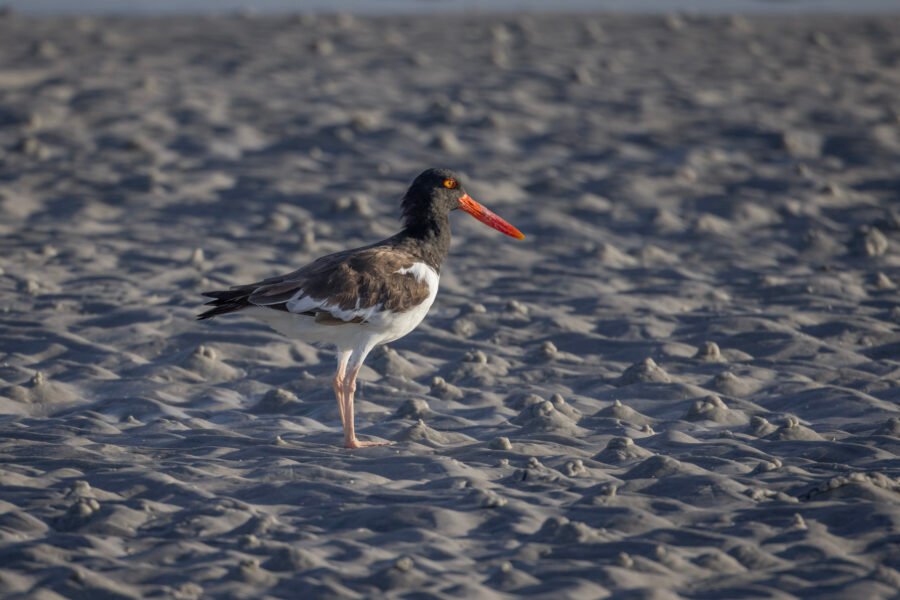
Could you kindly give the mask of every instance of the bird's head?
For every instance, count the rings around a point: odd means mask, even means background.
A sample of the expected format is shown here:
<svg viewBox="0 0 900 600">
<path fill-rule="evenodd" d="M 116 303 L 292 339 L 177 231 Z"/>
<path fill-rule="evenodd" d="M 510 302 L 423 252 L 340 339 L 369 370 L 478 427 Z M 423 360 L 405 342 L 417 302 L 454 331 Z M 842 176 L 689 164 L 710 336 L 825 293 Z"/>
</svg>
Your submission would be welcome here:
<svg viewBox="0 0 900 600">
<path fill-rule="evenodd" d="M 461 209 L 487 225 L 505 234 L 520 240 L 526 237 L 519 230 L 471 198 L 465 189 L 459 175 L 448 169 L 431 168 L 424 171 L 414 180 L 405 195 L 402 204 L 404 222 L 409 227 L 421 222 L 438 217 L 444 217 L 454 210 Z"/>
</svg>

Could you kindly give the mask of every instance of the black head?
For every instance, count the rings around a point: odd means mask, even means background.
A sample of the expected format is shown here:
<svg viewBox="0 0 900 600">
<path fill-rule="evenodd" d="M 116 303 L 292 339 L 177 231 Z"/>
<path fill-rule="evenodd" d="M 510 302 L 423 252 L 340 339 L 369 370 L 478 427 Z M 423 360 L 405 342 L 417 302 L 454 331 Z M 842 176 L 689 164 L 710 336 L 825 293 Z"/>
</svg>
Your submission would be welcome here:
<svg viewBox="0 0 900 600">
<path fill-rule="evenodd" d="M 404 224 L 408 227 L 421 223 L 444 220 L 451 211 L 460 207 L 460 200 L 466 193 L 459 175 L 448 169 L 431 168 L 424 171 L 415 178 L 402 200 L 402 212 Z"/>
<path fill-rule="evenodd" d="M 523 239 L 524 235 L 520 231 L 492 212 L 471 198 L 464 188 L 459 176 L 451 170 L 432 168 L 421 173 L 412 183 L 402 201 L 403 220 L 407 231 L 416 232 L 439 230 L 449 231 L 445 224 L 449 221 L 448 216 L 451 211 L 461 209 L 492 228 L 517 239 Z"/>
</svg>

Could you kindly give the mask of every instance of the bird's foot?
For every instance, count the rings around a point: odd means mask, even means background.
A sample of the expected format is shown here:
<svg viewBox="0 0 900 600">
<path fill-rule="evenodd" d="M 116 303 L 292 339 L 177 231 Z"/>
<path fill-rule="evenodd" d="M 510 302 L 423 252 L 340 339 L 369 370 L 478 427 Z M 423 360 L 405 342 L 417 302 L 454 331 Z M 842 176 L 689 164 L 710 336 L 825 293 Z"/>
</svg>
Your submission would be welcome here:
<svg viewBox="0 0 900 600">
<path fill-rule="evenodd" d="M 386 441 L 382 442 L 372 441 L 362 441 L 355 438 L 349 440 L 345 440 L 344 447 L 348 449 L 354 449 L 368 447 L 387 446 L 392 445 L 392 442 Z"/>
</svg>

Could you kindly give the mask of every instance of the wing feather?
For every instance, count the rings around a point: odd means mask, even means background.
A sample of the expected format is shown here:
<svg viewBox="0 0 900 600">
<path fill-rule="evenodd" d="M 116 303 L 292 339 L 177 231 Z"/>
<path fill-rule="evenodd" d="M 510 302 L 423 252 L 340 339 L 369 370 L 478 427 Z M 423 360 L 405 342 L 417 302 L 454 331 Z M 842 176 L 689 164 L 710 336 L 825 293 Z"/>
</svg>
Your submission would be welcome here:
<svg viewBox="0 0 900 600">
<path fill-rule="evenodd" d="M 422 302 L 429 296 L 429 285 L 409 270 L 418 261 L 412 255 L 385 248 L 368 248 L 361 250 L 339 253 L 323 257 L 298 270 L 283 276 L 270 278 L 254 284 L 239 287 L 249 291 L 248 301 L 251 305 L 285 309 L 292 313 L 316 315 L 316 321 L 325 324 L 357 323 L 369 320 L 382 309 L 394 312 L 406 312 Z"/>
</svg>

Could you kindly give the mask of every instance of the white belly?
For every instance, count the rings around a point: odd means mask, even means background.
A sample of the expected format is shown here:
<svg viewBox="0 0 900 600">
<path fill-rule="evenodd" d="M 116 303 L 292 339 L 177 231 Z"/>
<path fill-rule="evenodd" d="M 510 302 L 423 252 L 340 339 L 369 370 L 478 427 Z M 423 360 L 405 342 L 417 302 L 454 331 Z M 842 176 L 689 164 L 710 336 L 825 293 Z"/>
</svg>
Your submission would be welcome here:
<svg viewBox="0 0 900 600">
<path fill-rule="evenodd" d="M 412 331 L 422 322 L 436 298 L 439 285 L 439 275 L 430 267 L 422 263 L 416 263 L 411 267 L 400 271 L 428 284 L 429 294 L 422 303 L 405 312 L 375 311 L 366 322 L 335 325 L 317 323 L 313 317 L 262 307 L 252 307 L 247 309 L 247 313 L 261 320 L 277 331 L 288 337 L 314 343 L 331 345 L 341 350 L 349 350 L 364 347 L 372 347 L 399 339 Z"/>
</svg>

